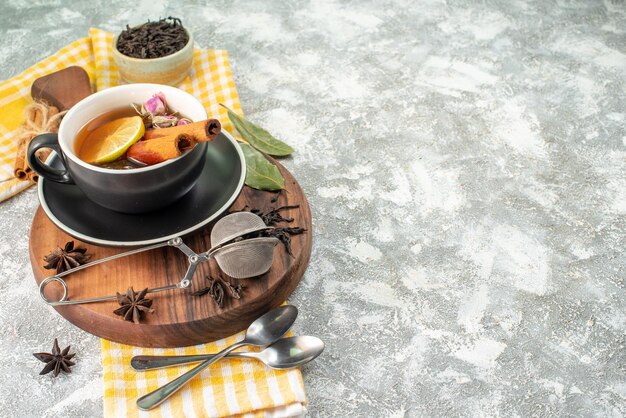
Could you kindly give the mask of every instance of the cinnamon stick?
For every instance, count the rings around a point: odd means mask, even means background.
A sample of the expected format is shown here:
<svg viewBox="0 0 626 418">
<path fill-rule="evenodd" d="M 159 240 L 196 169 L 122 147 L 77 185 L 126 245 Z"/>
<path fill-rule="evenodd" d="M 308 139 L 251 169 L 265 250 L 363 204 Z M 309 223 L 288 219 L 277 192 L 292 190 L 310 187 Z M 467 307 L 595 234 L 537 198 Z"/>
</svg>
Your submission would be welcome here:
<svg viewBox="0 0 626 418">
<path fill-rule="evenodd" d="M 37 183 L 39 179 L 39 175 L 33 170 L 28 173 L 28 179 L 32 182 Z"/>
<path fill-rule="evenodd" d="M 24 180 L 31 177 L 34 172 L 27 162 L 27 151 L 30 141 L 37 135 L 28 129 L 29 125 L 33 125 L 39 127 L 42 125 L 44 116 L 41 110 L 37 107 L 30 106 L 25 109 L 25 118 L 26 120 L 22 135 L 18 140 L 17 152 L 14 167 L 14 176 L 19 179 Z"/>
<path fill-rule="evenodd" d="M 127 156 L 132 159 L 136 160 L 148 165 L 156 164 L 180 156 L 185 152 L 193 148 L 197 143 L 210 141 L 216 138 L 221 130 L 221 125 L 219 121 L 215 119 L 207 120 L 169 128 L 159 128 L 147 130 L 144 135 L 144 139 L 135 143 L 128 149 Z"/>
<path fill-rule="evenodd" d="M 183 135 L 174 136 L 168 136 L 139 141 L 132 145 L 128 150 L 127 157 L 141 162 L 148 165 L 156 164 L 179 156 L 185 151 L 195 145 L 195 142 L 187 141 Z"/>
<path fill-rule="evenodd" d="M 28 107 L 26 110 L 26 115 L 25 130 L 32 126 L 41 127 L 43 124 L 44 115 L 42 109 L 39 107 Z M 32 175 L 36 174 L 29 165 L 27 159 L 27 149 L 31 140 L 38 134 L 31 132 L 25 134 L 27 139 L 25 146 L 24 163 L 25 171 L 28 178 L 32 180 Z"/>
<path fill-rule="evenodd" d="M 26 152 L 30 138 L 22 136 L 18 141 L 17 152 L 14 167 L 14 176 L 18 179 L 23 180 L 27 180 L 27 171 L 30 167 L 26 163 Z"/>
<path fill-rule="evenodd" d="M 173 136 L 181 134 L 184 134 L 189 136 L 195 140 L 195 142 L 202 142 L 214 140 L 218 136 L 221 131 L 221 123 L 216 119 L 209 119 L 184 125 L 183 125 L 166 128 L 160 128 L 150 129 L 145 132 L 144 137 L 145 140 L 167 136 Z"/>
</svg>

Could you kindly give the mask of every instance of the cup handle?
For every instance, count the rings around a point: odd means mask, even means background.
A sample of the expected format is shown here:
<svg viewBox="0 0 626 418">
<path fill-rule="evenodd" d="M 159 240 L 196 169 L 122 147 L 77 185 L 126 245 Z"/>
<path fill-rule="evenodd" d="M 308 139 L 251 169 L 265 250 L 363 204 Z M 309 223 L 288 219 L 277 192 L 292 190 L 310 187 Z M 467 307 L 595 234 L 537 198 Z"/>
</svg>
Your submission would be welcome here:
<svg viewBox="0 0 626 418">
<path fill-rule="evenodd" d="M 58 142 L 58 134 L 47 133 L 47 134 L 38 135 L 30 141 L 27 154 L 27 160 L 30 167 L 42 177 L 48 180 L 60 183 L 74 184 L 69 172 Z M 55 151 L 60 159 L 64 168 L 63 170 L 52 167 L 40 161 L 35 152 L 43 148 L 49 148 Z"/>
</svg>

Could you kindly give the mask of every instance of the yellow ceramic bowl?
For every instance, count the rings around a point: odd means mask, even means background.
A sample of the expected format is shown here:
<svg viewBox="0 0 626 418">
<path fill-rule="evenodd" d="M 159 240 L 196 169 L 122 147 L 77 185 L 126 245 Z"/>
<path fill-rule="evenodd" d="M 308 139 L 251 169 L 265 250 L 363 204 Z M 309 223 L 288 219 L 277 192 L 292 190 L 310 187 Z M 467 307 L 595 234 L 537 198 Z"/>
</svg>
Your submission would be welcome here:
<svg viewBox="0 0 626 418">
<path fill-rule="evenodd" d="M 113 41 L 113 58 L 118 67 L 122 82 L 129 83 L 146 83 L 165 84 L 173 86 L 179 85 L 188 74 L 191 68 L 193 60 L 193 35 L 186 29 L 189 39 L 186 45 L 180 50 L 173 54 L 158 58 L 147 59 L 135 58 L 127 56 L 119 52 L 117 48 L 117 35 Z"/>
</svg>

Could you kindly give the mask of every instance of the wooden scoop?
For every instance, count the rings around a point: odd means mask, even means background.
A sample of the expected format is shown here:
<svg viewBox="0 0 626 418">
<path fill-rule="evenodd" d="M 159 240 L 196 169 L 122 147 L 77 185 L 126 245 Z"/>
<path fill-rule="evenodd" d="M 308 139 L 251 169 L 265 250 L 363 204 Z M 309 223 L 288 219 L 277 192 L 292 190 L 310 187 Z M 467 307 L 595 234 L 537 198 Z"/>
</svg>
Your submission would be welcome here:
<svg viewBox="0 0 626 418">
<path fill-rule="evenodd" d="M 127 155 L 127 159 L 145 165 L 153 165 L 179 156 L 193 148 L 198 143 L 211 141 L 215 139 L 221 131 L 221 123 L 216 119 L 210 119 L 202 121 L 168 128 L 157 128 L 148 130 L 145 132 L 143 140 L 137 142 L 128 149 Z"/>
<path fill-rule="evenodd" d="M 31 125 L 26 129 L 29 133 L 21 136 L 18 141 L 18 148 L 14 166 L 14 174 L 16 178 L 38 182 L 39 175 L 32 170 L 27 161 L 27 149 L 30 142 L 38 130 L 45 132 L 47 128 L 54 133 L 58 128 L 58 123 L 54 126 L 50 123 L 43 123 L 51 120 L 57 113 L 68 110 L 74 105 L 92 93 L 89 76 L 83 68 L 76 66 L 71 66 L 41 77 L 34 81 L 31 87 L 31 97 L 36 102 L 44 102 L 47 106 L 47 112 L 40 106 L 29 106 L 34 113 L 28 118 L 33 121 L 34 125 L 42 128 L 34 129 Z M 51 152 L 50 149 L 42 149 L 37 152 L 37 157 L 44 162 Z"/>
<path fill-rule="evenodd" d="M 56 107 L 60 111 L 68 110 L 78 102 L 92 93 L 89 76 L 83 68 L 76 66 L 71 66 L 66 68 L 39 78 L 33 82 L 31 89 L 31 95 L 34 100 L 38 100 L 46 102 Z"/>
</svg>

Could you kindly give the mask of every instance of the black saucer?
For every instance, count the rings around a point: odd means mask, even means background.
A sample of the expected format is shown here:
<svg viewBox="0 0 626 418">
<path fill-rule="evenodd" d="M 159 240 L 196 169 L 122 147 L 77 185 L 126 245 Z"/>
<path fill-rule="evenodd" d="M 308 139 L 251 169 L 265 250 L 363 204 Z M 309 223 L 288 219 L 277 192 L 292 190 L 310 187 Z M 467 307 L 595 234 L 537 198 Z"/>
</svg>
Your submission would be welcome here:
<svg viewBox="0 0 626 418">
<path fill-rule="evenodd" d="M 99 245 L 112 246 L 132 246 L 145 245 L 164 241 L 177 236 L 184 236 L 206 225 L 230 207 L 241 191 L 245 178 L 245 162 L 243 154 L 236 142 L 228 133 L 222 132 L 218 138 L 207 145 L 207 160 L 198 181 L 191 191 L 170 206 L 160 210 L 144 214 L 124 214 L 107 209 L 89 200 L 77 186 L 57 183 L 41 178 L 38 184 L 38 193 L 41 205 L 49 219 L 57 226 L 70 235 L 83 241 Z M 58 156 L 54 155 L 46 162 L 54 167 L 61 168 Z"/>
</svg>

